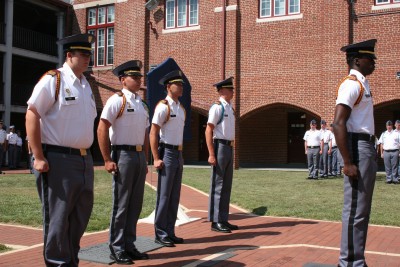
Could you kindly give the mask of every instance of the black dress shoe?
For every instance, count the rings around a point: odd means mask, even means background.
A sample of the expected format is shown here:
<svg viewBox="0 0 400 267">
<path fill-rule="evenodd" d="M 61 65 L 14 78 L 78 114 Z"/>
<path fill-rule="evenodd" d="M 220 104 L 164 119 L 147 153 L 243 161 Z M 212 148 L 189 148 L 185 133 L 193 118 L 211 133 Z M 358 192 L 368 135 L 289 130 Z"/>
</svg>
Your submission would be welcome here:
<svg viewBox="0 0 400 267">
<path fill-rule="evenodd" d="M 211 230 L 213 231 L 225 233 L 231 233 L 231 231 L 228 227 L 221 223 L 219 223 L 213 222 L 211 225 Z"/>
<path fill-rule="evenodd" d="M 227 220 L 226 222 L 222 222 L 222 224 L 223 224 L 228 228 L 231 230 L 237 230 L 240 228 L 236 225 L 234 225 L 230 224 Z"/>
<path fill-rule="evenodd" d="M 182 244 L 184 243 L 184 239 L 176 236 L 174 234 L 173 236 L 169 236 L 169 239 L 173 241 L 173 243 L 178 244 Z"/>
<path fill-rule="evenodd" d="M 129 257 L 125 251 L 121 251 L 114 253 L 113 251 L 110 255 L 110 259 L 114 260 L 117 264 L 129 265 L 133 264 L 133 262 L 130 257 Z"/>
<path fill-rule="evenodd" d="M 161 244 L 162 245 L 166 247 L 175 247 L 174 242 L 168 237 L 161 237 L 163 238 L 156 237 L 155 239 L 155 243 Z"/>
<path fill-rule="evenodd" d="M 136 248 L 131 251 L 126 251 L 126 254 L 133 260 L 144 260 L 149 259 L 149 257 L 147 253 L 143 253 L 139 252 Z"/>
</svg>

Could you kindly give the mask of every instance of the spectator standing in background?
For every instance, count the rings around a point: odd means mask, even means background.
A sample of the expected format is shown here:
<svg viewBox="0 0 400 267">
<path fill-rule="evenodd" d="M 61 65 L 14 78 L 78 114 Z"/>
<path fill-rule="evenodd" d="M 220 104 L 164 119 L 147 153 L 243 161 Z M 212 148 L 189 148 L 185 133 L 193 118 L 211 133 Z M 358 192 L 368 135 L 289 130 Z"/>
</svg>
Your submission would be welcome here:
<svg viewBox="0 0 400 267">
<path fill-rule="evenodd" d="M 23 141 L 21 137 L 21 131 L 19 130 L 17 130 L 17 141 L 16 143 L 17 147 L 16 164 L 16 168 L 21 168 L 20 163 L 21 162 L 22 150 Z"/>
<path fill-rule="evenodd" d="M 308 167 L 309 172 L 308 179 L 313 179 L 317 180 L 318 176 L 320 152 L 322 148 L 323 143 L 322 142 L 321 133 L 320 131 L 316 129 L 316 120 L 312 119 L 310 123 L 310 130 L 306 131 L 306 132 L 303 139 L 304 139 L 305 153 L 307 155 Z"/>
<path fill-rule="evenodd" d="M 393 183 L 394 184 L 399 184 L 398 175 L 399 149 L 400 141 L 400 136 L 399 132 L 393 130 L 393 124 L 390 120 L 386 122 L 386 131 L 382 133 L 380 137 L 378 142 L 380 145 L 380 154 L 384 161 L 386 176 L 386 183 L 389 184 Z"/>
<path fill-rule="evenodd" d="M 9 134 L 7 135 L 8 149 L 8 168 L 12 170 L 12 169 L 16 169 L 17 157 L 17 140 L 18 136 L 15 132 L 15 128 L 14 125 L 11 125 Z"/>
</svg>

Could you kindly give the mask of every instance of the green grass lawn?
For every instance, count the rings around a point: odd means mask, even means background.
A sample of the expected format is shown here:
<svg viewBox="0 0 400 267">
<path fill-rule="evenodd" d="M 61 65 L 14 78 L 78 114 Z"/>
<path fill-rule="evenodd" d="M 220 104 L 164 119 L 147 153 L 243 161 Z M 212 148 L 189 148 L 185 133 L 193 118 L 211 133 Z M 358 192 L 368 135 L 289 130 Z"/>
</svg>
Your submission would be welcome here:
<svg viewBox="0 0 400 267">
<path fill-rule="evenodd" d="M 343 178 L 335 178 L 316 181 L 306 180 L 307 172 L 269 171 L 242 169 L 234 172 L 234 178 L 231 201 L 234 204 L 260 215 L 281 216 L 340 221 L 343 198 L 342 188 L 343 184 Z M 35 185 L 35 176 L 29 174 L 23 175 L 8 174 L 0 176 L 0 223 L 12 223 L 40 227 L 42 223 L 41 208 Z M 378 175 L 374 195 L 371 219 L 371 223 L 375 224 L 400 226 L 400 213 L 395 211 L 400 199 L 400 185 L 385 185 L 383 175 Z M 103 230 L 108 228 L 112 203 L 111 176 L 104 171 L 95 171 L 95 200 L 92 214 L 87 231 L 94 231 Z M 187 184 L 207 193 L 209 190 L 210 168 L 184 168 L 183 183 Z M 156 192 L 146 186 L 144 203 L 141 218 L 148 216 L 153 210 L 155 206 Z"/>
<path fill-rule="evenodd" d="M 266 171 L 243 169 L 234 171 L 234 178 L 231 198 L 231 202 L 256 214 L 261 215 L 296 217 L 336 221 L 340 221 L 343 202 L 343 178 L 332 178 L 315 181 L 307 180 L 307 172 L 273 171 Z M 400 200 L 400 185 L 386 185 L 384 181 L 385 177 L 379 174 L 375 186 L 372 209 L 371 220 L 371 224 L 389 225 L 400 226 L 400 213 L 395 211 Z M 194 169 L 184 168 L 183 183 L 194 187 L 204 192 L 209 193 L 210 178 L 211 169 Z"/>
<path fill-rule="evenodd" d="M 0 176 L 0 222 L 7 223 L 12 223 L 40 227 L 42 223 L 41 206 L 35 184 L 35 177 L 30 174 L 9 174 Z M 95 171 L 95 175 L 94 190 L 95 194 L 94 199 L 94 205 L 87 231 L 95 231 L 107 229 L 109 225 L 112 203 L 111 176 L 105 171 Z M 148 216 L 154 210 L 156 194 L 154 190 L 146 186 L 145 189 L 144 204 L 142 209 L 141 218 Z"/>
</svg>

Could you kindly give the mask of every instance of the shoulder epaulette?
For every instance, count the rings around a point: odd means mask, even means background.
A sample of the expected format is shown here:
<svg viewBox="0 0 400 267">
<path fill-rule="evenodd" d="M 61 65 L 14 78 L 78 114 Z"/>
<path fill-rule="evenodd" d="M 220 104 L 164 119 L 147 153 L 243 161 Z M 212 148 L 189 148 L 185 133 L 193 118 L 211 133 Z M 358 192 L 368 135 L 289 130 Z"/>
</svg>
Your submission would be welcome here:
<svg viewBox="0 0 400 267">
<path fill-rule="evenodd" d="M 348 76 L 347 75 L 347 79 L 354 80 L 352 81 L 357 81 L 358 80 L 356 76 L 357 75 L 352 74 Z"/>
<path fill-rule="evenodd" d="M 46 72 L 40 79 L 41 80 L 44 76 L 49 75 L 54 76 L 52 77 L 56 76 L 56 85 L 55 98 L 55 102 L 57 102 L 60 89 L 61 81 L 61 75 L 59 70 L 55 69 L 54 69 Z"/>
<path fill-rule="evenodd" d="M 212 105 L 220 105 L 222 109 L 222 113 L 220 118 L 217 123 L 218 126 L 223 120 L 224 118 L 225 109 L 221 101 L 217 101 Z"/>
<path fill-rule="evenodd" d="M 337 89 L 337 97 L 338 95 L 339 89 L 342 84 L 343 83 L 347 80 L 350 80 L 355 81 L 359 84 L 360 88 L 359 96 L 358 96 L 357 100 L 356 100 L 354 105 L 358 105 L 361 101 L 364 94 L 365 89 L 362 84 L 357 78 L 356 75 L 352 74 L 343 78 L 339 85 Z"/>
<path fill-rule="evenodd" d="M 167 100 L 165 99 L 161 100 L 157 103 L 159 104 L 162 103 L 160 104 L 165 104 L 167 107 L 167 114 L 164 124 L 168 122 L 170 118 L 170 106 Z M 186 119 L 186 111 L 183 105 L 181 104 L 183 103 L 180 103 L 180 107 L 183 109 L 184 113 L 185 121 Z"/>
<path fill-rule="evenodd" d="M 117 119 L 122 116 L 124 110 L 126 105 L 126 98 L 124 94 L 123 95 L 122 91 L 119 91 L 115 93 L 120 97 L 122 97 L 122 105 L 116 118 Z"/>
<path fill-rule="evenodd" d="M 168 122 L 168 121 L 170 117 L 170 107 L 167 100 L 165 99 L 161 100 L 157 103 L 160 104 L 160 103 L 166 105 L 167 107 L 167 114 L 166 119 L 164 123 Z"/>
</svg>

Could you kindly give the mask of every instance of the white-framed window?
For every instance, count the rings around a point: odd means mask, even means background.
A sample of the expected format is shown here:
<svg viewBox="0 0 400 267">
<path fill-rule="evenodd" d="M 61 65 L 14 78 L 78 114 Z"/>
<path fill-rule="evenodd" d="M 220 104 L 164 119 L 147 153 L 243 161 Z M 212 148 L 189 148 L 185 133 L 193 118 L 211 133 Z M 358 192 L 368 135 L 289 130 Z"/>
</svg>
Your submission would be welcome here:
<svg viewBox="0 0 400 267">
<path fill-rule="evenodd" d="M 375 0 L 375 4 L 378 5 L 389 4 L 400 3 L 400 0 Z"/>
<path fill-rule="evenodd" d="M 104 66 L 105 45 L 105 29 L 98 29 L 97 32 L 97 47 L 96 56 L 97 60 L 96 65 L 99 66 Z"/>
<path fill-rule="evenodd" d="M 165 28 L 167 29 L 192 26 L 198 25 L 198 11 L 199 9 L 198 4 L 198 0 L 165 0 Z"/>
<path fill-rule="evenodd" d="M 113 23 L 115 21 L 115 17 L 114 6 L 108 6 L 107 9 L 107 23 Z"/>
<path fill-rule="evenodd" d="M 113 64 L 114 52 L 114 28 L 107 28 L 107 37 L 108 35 L 107 42 L 107 65 L 111 65 Z"/>
<path fill-rule="evenodd" d="M 259 10 L 260 10 L 259 14 L 260 18 L 270 17 L 281 16 L 286 16 L 290 15 L 299 14 L 300 12 L 300 0 L 259 0 Z"/>
<path fill-rule="evenodd" d="M 104 66 L 113 64 L 114 54 L 114 32 L 115 12 L 114 5 L 110 5 L 106 6 L 102 6 L 90 8 L 87 11 L 87 32 L 94 35 L 96 38 L 96 42 L 92 45 L 93 51 L 90 66 Z"/>
</svg>

